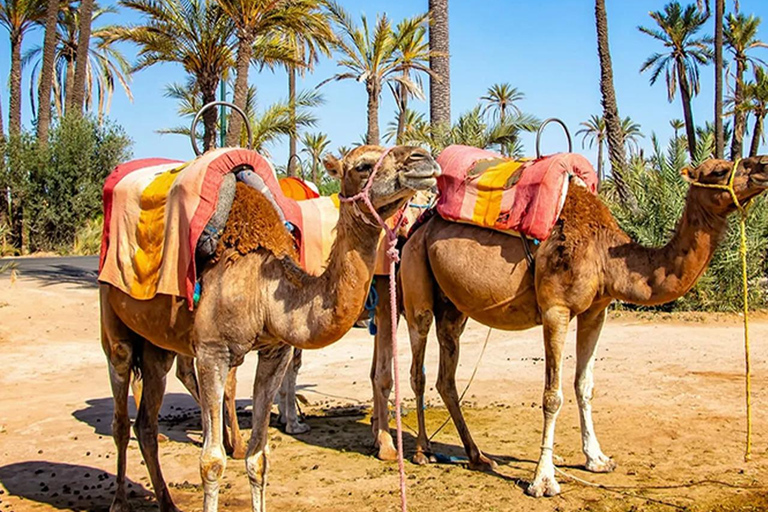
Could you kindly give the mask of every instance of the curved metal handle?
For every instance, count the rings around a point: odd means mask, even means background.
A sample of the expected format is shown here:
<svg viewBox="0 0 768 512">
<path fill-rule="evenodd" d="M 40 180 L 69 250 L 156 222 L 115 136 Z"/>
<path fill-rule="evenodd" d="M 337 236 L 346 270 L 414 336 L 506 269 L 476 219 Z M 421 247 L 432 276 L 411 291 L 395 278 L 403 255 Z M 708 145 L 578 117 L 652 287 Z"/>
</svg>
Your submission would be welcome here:
<svg viewBox="0 0 768 512">
<path fill-rule="evenodd" d="M 247 149 L 252 149 L 253 143 L 253 136 L 250 124 L 246 114 L 243 110 L 231 102 L 221 101 L 213 101 L 203 106 L 197 113 L 191 125 L 190 134 L 191 143 L 196 156 L 200 156 L 201 153 L 197 145 L 196 136 L 196 126 L 203 113 L 210 108 L 217 106 L 226 106 L 237 112 L 243 119 L 246 128 L 248 139 Z"/>
<path fill-rule="evenodd" d="M 565 123 L 561 120 L 557 118 L 549 118 L 542 122 L 537 132 L 536 139 L 536 159 L 541 158 L 540 145 L 540 141 L 543 130 L 548 123 L 554 122 L 560 125 L 563 129 L 566 135 L 568 143 L 568 152 L 571 153 L 572 151 L 572 140 L 568 129 Z"/>
</svg>

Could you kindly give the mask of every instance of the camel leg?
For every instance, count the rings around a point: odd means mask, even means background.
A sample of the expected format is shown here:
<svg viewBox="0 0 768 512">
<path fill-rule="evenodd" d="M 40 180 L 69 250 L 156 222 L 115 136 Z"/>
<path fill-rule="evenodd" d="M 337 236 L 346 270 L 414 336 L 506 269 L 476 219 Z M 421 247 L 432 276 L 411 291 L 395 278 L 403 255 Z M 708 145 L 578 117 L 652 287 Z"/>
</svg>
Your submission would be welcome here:
<svg viewBox="0 0 768 512">
<path fill-rule="evenodd" d="M 216 512 L 218 508 L 218 501 L 220 481 L 226 466 L 226 458 L 223 442 L 223 404 L 225 384 L 229 370 L 230 355 L 227 348 L 213 343 L 200 343 L 197 356 L 198 377 L 200 385 L 201 407 L 204 441 L 200 461 L 200 470 L 204 493 L 204 501 L 203 508 L 204 512 Z"/>
<path fill-rule="evenodd" d="M 555 468 L 553 462 L 553 450 L 556 419 L 561 408 L 563 399 L 561 379 L 562 369 L 562 353 L 570 317 L 570 309 L 563 307 L 552 307 L 543 312 L 542 317 L 544 333 L 545 359 L 545 388 L 543 396 L 543 408 L 544 423 L 540 456 L 533 481 L 525 492 L 535 497 L 559 495 L 560 489 L 555 477 Z"/>
<path fill-rule="evenodd" d="M 606 312 L 604 307 L 596 311 L 590 310 L 578 316 L 577 341 L 577 364 L 574 384 L 579 408 L 582 437 L 582 448 L 586 458 L 586 469 L 593 472 L 612 472 L 616 466 L 615 462 L 603 453 L 595 433 L 593 424 L 591 403 L 593 390 L 593 373 L 596 348 L 604 321 Z"/>
<path fill-rule="evenodd" d="M 302 351 L 299 349 L 293 349 L 293 355 L 291 364 L 289 364 L 281 385 L 279 393 L 279 404 L 280 422 L 285 425 L 285 431 L 289 434 L 302 434 L 310 431 L 310 426 L 300 420 L 296 405 L 296 382 L 298 373 L 302 363 Z"/>
<path fill-rule="evenodd" d="M 411 375 L 411 384 L 416 400 L 416 408 L 418 424 L 418 434 L 416 444 L 416 451 L 412 459 L 415 464 L 423 465 L 432 462 L 431 448 L 427 433 L 425 417 L 425 395 L 426 379 L 424 364 L 428 333 L 432 323 L 433 315 L 432 311 L 422 311 L 408 322 L 412 354 Z"/>
<path fill-rule="evenodd" d="M 253 512 L 266 512 L 265 497 L 268 464 L 268 451 L 267 436 L 271 406 L 291 359 L 292 348 L 288 345 L 280 345 L 270 349 L 260 351 L 253 392 L 253 426 L 246 456 L 246 467 L 251 487 Z"/>
<path fill-rule="evenodd" d="M 158 416 L 163 400 L 166 383 L 166 376 L 172 365 L 175 354 L 156 347 L 145 340 L 142 364 L 142 370 L 143 392 L 135 423 L 134 428 L 150 477 L 161 512 L 178 511 L 172 500 L 161 471 L 158 453 Z"/>
<path fill-rule="evenodd" d="M 377 275 L 374 286 L 379 298 L 375 313 L 377 332 L 374 338 L 374 351 L 370 375 L 373 392 L 373 407 L 372 426 L 375 445 L 378 449 L 377 457 L 381 460 L 388 461 L 393 461 L 397 459 L 397 451 L 389 429 L 390 412 L 389 407 L 389 397 L 393 384 L 393 355 L 391 339 L 391 308 L 388 277 Z"/>
<path fill-rule="evenodd" d="M 127 447 L 130 439 L 130 421 L 128 413 L 128 392 L 131 380 L 131 370 L 133 354 L 133 345 L 131 341 L 131 334 L 126 327 L 116 316 L 107 302 L 104 290 L 101 290 L 101 326 L 102 346 L 108 359 L 108 368 L 114 403 L 114 411 L 112 425 L 112 434 L 117 450 L 116 491 L 109 512 L 127 512 L 131 509 L 128 504 L 125 489 Z"/>
<path fill-rule="evenodd" d="M 435 312 L 437 335 L 440 347 L 439 370 L 437 385 L 438 390 L 449 411 L 463 444 L 469 459 L 469 468 L 481 470 L 493 470 L 496 466 L 495 462 L 481 452 L 474 441 L 467 426 L 460 407 L 459 395 L 456 385 L 455 376 L 459 358 L 459 347 L 460 337 L 466 324 L 467 318 L 447 298 L 443 298 L 436 303 Z"/>
<path fill-rule="evenodd" d="M 224 400 L 225 422 L 223 428 L 223 435 L 225 450 L 234 459 L 241 460 L 245 458 L 247 448 L 240 429 L 236 406 L 237 371 L 237 367 L 233 367 L 228 371 L 224 393 Z"/>
</svg>

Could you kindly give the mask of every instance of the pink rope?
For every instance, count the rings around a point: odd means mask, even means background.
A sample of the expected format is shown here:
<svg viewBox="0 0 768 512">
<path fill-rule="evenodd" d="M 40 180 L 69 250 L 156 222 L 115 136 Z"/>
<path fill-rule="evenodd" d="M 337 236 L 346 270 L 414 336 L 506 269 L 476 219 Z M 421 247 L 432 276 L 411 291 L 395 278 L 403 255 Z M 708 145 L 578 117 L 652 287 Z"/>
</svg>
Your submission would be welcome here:
<svg viewBox="0 0 768 512">
<path fill-rule="evenodd" d="M 340 202 L 351 203 L 362 200 L 378 223 L 385 231 L 387 242 L 387 254 L 389 261 L 389 286 L 391 322 L 391 341 L 393 353 L 394 376 L 397 442 L 397 453 L 400 489 L 401 512 L 407 512 L 406 483 L 403 449 L 401 405 L 401 401 L 398 356 L 397 331 L 397 319 L 398 321 L 396 293 L 395 267 L 400 258 L 396 247 L 397 241 L 397 233 L 405 220 L 404 210 L 407 206 L 407 202 L 400 211 L 400 217 L 394 228 L 389 228 L 375 209 L 371 201 L 369 193 L 373 183 L 374 177 L 380 168 L 383 161 L 393 148 L 387 148 L 375 165 L 363 189 L 357 194 L 349 198 L 339 195 Z"/>
</svg>

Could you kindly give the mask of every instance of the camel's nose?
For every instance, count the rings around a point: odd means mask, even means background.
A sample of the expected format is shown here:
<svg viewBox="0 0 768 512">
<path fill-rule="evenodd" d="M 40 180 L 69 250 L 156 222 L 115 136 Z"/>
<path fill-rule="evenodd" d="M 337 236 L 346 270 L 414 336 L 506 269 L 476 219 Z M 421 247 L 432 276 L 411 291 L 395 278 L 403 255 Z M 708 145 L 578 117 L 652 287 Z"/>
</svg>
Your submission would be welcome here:
<svg viewBox="0 0 768 512">
<path fill-rule="evenodd" d="M 440 167 L 429 152 L 421 148 L 417 148 L 412 151 L 408 158 L 408 165 L 415 165 L 423 169 L 423 168 L 428 166 L 432 168 L 430 169 L 432 177 L 438 177 L 441 173 Z"/>
</svg>

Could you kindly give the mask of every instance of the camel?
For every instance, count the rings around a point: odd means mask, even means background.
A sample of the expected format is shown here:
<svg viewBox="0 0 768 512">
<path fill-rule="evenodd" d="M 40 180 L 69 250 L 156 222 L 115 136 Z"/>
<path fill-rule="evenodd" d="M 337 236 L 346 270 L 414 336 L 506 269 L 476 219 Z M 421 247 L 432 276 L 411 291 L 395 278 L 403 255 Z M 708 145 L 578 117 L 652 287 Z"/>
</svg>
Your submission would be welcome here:
<svg viewBox="0 0 768 512">
<path fill-rule="evenodd" d="M 702 275 L 727 228 L 727 216 L 738 208 L 727 190 L 690 186 L 684 212 L 670 241 L 662 248 L 643 248 L 622 231 L 602 201 L 572 181 L 561 213 L 550 237 L 539 246 L 531 269 L 520 238 L 467 224 L 454 223 L 435 216 L 413 233 L 403 249 L 400 278 L 413 355 L 410 381 L 416 395 L 419 432 L 414 462 L 424 464 L 431 461 L 424 416 L 424 358 L 427 335 L 434 317 L 440 349 L 437 388 L 450 413 L 473 469 L 492 470 L 496 464 L 476 446 L 461 412 L 455 378 L 459 355 L 459 341 L 468 317 L 493 328 L 514 331 L 543 325 L 546 371 L 542 407 L 544 419 L 540 457 L 527 493 L 535 497 L 556 495 L 560 492 L 553 463 L 555 423 L 563 401 L 561 382 L 563 348 L 570 319 L 577 317 L 577 354 L 575 384 L 587 471 L 611 472 L 617 464 L 603 453 L 594 430 L 591 409 L 595 350 L 609 304 L 614 300 L 643 305 L 658 305 L 683 296 Z M 737 167 L 730 161 L 710 160 L 685 173 L 693 185 L 727 184 L 732 172 L 737 199 L 742 205 L 768 188 L 768 156 L 743 159 Z"/>
<path fill-rule="evenodd" d="M 371 286 L 379 299 L 375 309 L 374 319 L 378 328 L 374 338 L 374 347 L 370 375 L 373 396 L 372 433 L 378 459 L 385 461 L 394 461 L 397 457 L 397 451 L 389 427 L 389 398 L 393 383 L 392 369 L 393 359 L 390 332 L 389 276 L 381 273 L 387 265 L 384 245 L 380 244 L 376 263 L 377 273 Z M 278 392 L 278 421 L 289 435 L 308 433 L 312 428 L 299 417 L 296 404 L 296 380 L 302 364 L 302 350 L 294 349 L 292 358 Z M 240 430 L 236 410 L 237 367 L 232 367 L 227 378 L 224 394 L 225 413 L 224 434 L 225 451 L 235 459 L 244 459 L 246 451 L 246 445 Z M 403 242 L 407 239 L 408 233 L 420 215 L 431 204 L 435 197 L 434 191 L 417 191 L 403 213 L 406 219 L 397 232 L 398 238 Z M 194 358 L 180 355 L 176 360 L 176 375 L 199 405 L 199 387 L 195 373 Z M 134 398 L 141 395 L 140 381 L 133 380 Z M 360 319 L 367 319 L 369 313 L 365 310 Z M 398 313 L 402 312 L 401 301 L 398 301 Z"/>
<path fill-rule="evenodd" d="M 158 415 L 164 393 L 166 376 L 176 354 L 196 357 L 204 438 L 200 466 L 204 494 L 203 511 L 213 512 L 218 509 L 219 484 L 227 463 L 223 445 L 223 393 L 229 369 L 239 364 L 248 351 L 258 350 L 259 358 L 253 389 L 253 428 L 245 457 L 254 512 L 265 512 L 265 492 L 268 464 L 267 430 L 270 406 L 288 365 L 293 347 L 304 349 L 322 348 L 340 339 L 357 320 L 370 286 L 381 228 L 363 203 L 342 202 L 335 241 L 328 268 L 319 276 L 307 276 L 287 253 L 273 252 L 262 247 L 241 254 L 232 247 L 201 271 L 202 294 L 196 309 L 190 312 L 178 298 L 159 294 L 151 300 L 137 300 L 106 283 L 100 285 L 102 345 L 106 355 L 114 401 L 113 435 L 117 448 L 117 487 L 110 511 L 117 512 L 128 510 L 125 488 L 126 454 L 129 436 L 127 403 L 131 369 L 139 369 L 143 382 L 143 391 L 134 427 L 161 511 L 177 511 L 160 470 L 157 445 Z M 342 196 L 352 198 L 364 190 L 379 215 L 388 219 L 408 201 L 415 191 L 433 187 L 441 170 L 429 153 L 417 147 L 399 146 L 386 150 L 377 146 L 360 146 L 339 160 L 329 156 L 323 163 L 330 174 L 340 176 Z M 279 240 L 287 235 L 273 210 L 274 223 L 265 238 Z M 226 239 L 233 224 L 231 216 L 222 237 Z M 233 209 L 242 201 L 237 193 Z M 238 227 L 247 230 L 247 222 Z"/>
</svg>

